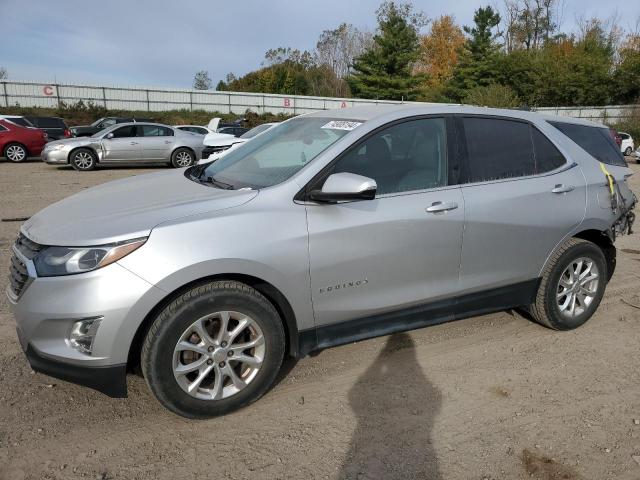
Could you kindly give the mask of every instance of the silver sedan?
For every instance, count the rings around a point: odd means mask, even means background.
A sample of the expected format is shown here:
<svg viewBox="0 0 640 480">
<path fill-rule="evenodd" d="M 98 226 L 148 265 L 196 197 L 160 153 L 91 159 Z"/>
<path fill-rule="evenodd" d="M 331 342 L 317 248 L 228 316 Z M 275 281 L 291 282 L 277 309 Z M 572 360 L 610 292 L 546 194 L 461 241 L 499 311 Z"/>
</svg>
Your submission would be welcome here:
<svg viewBox="0 0 640 480">
<path fill-rule="evenodd" d="M 48 143 L 42 152 L 42 160 L 49 164 L 69 164 L 75 169 L 81 171 L 93 170 L 99 165 L 113 165 L 166 163 L 177 168 L 187 167 L 197 163 L 201 157 L 203 145 L 201 136 L 164 125 L 152 123 L 123 123 L 107 128 L 89 137 L 80 137 L 61 140 Z"/>
</svg>

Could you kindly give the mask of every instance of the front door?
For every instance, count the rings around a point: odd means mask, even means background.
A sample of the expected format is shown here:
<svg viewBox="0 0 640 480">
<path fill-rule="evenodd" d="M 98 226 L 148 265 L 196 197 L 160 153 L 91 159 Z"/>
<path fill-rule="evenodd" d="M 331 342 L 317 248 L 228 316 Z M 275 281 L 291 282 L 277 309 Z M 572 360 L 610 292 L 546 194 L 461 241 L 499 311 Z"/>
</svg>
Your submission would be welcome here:
<svg viewBox="0 0 640 480">
<path fill-rule="evenodd" d="M 397 312 L 451 297 L 457 291 L 464 215 L 464 202 L 459 186 L 449 184 L 448 175 L 447 120 L 442 118 L 424 118 L 395 124 L 380 130 L 352 148 L 339 158 L 329 173 L 351 172 L 377 180 L 377 194 L 374 200 L 347 202 L 336 204 L 307 204 L 312 294 L 316 324 L 321 326 Z"/>
<path fill-rule="evenodd" d="M 142 157 L 142 147 L 136 135 L 136 126 L 132 125 L 128 125 L 117 128 L 112 131 L 114 137 L 110 138 L 103 138 L 101 142 L 103 150 L 103 155 L 102 162 L 126 162 L 139 161 Z"/>
</svg>

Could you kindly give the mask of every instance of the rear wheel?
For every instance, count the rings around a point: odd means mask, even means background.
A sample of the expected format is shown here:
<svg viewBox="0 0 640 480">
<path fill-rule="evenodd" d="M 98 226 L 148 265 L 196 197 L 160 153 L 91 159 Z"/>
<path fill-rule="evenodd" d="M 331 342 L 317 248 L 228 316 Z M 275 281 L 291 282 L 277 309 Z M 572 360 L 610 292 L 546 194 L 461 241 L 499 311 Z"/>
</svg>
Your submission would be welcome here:
<svg viewBox="0 0 640 480">
<path fill-rule="evenodd" d="M 574 238 L 564 244 L 552 257 L 544 272 L 535 302 L 530 308 L 530 312 L 536 321 L 550 328 L 558 330 L 568 330 L 576 328 L 585 323 L 594 313 L 603 297 L 608 276 L 605 256 L 602 250 L 596 245 L 585 240 Z"/>
<path fill-rule="evenodd" d="M 278 313 L 267 299 L 254 289 L 242 283 L 231 281 L 217 281 L 193 288 L 177 298 L 160 313 L 152 325 L 144 341 L 141 358 L 142 371 L 149 387 L 162 405 L 179 415 L 190 418 L 206 418 L 225 414 L 243 407 L 260 398 L 273 384 L 283 360 L 285 345 L 284 328 Z"/>
<path fill-rule="evenodd" d="M 173 167 L 178 168 L 183 168 L 191 166 L 195 163 L 195 156 L 192 151 L 186 148 L 179 148 L 173 152 L 171 159 L 171 163 Z"/>
<path fill-rule="evenodd" d="M 28 157 L 28 153 L 26 148 L 22 144 L 16 143 L 9 143 L 5 148 L 3 153 L 6 158 L 12 162 L 22 162 Z"/>
<path fill-rule="evenodd" d="M 92 150 L 84 148 L 80 148 L 72 152 L 70 158 L 70 163 L 75 170 L 82 171 L 87 171 L 94 170 L 97 163 L 97 159 L 95 154 Z"/>
<path fill-rule="evenodd" d="M 624 152 L 625 157 L 626 156 L 630 156 L 631 155 L 633 150 L 632 149 L 631 147 L 627 147 Z"/>
</svg>

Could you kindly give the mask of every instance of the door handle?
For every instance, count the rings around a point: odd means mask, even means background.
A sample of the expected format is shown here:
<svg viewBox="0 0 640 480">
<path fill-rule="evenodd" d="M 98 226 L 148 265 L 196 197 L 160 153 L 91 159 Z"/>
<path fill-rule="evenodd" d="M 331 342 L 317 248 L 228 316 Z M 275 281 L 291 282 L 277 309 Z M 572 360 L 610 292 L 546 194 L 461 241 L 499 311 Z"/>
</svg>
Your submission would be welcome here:
<svg viewBox="0 0 640 480">
<path fill-rule="evenodd" d="M 137 142 L 130 142 L 130 145 L 136 145 L 139 143 Z"/>
<path fill-rule="evenodd" d="M 431 213 L 435 213 L 453 210 L 458 208 L 457 202 L 445 202 L 437 201 L 432 203 L 429 207 L 426 208 L 426 212 Z"/>
<path fill-rule="evenodd" d="M 556 184 L 554 188 L 551 191 L 552 193 L 557 194 L 567 193 L 570 192 L 576 188 L 573 186 L 569 186 L 562 184 Z"/>
<path fill-rule="evenodd" d="M 166 144 L 170 144 L 174 142 L 166 140 L 165 140 L 164 143 Z"/>
</svg>

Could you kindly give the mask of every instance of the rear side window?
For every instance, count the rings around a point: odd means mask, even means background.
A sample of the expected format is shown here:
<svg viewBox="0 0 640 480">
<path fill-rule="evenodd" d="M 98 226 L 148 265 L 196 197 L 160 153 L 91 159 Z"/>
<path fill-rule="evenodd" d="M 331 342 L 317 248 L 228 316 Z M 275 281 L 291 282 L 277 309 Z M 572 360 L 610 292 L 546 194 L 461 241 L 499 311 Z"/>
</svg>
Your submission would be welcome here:
<svg viewBox="0 0 640 480">
<path fill-rule="evenodd" d="M 49 118 L 44 117 L 40 118 L 34 118 L 32 121 L 37 127 L 42 128 L 66 128 L 66 127 L 62 119 L 56 118 Z"/>
<path fill-rule="evenodd" d="M 21 117 L 10 117 L 6 119 L 17 125 L 25 127 L 33 127 L 34 125 L 25 118 Z"/>
<path fill-rule="evenodd" d="M 471 183 L 533 175 L 535 171 L 535 160 L 533 146 L 531 139 L 530 127 L 528 123 L 509 120 L 479 117 L 464 117 L 463 121 L 464 131 L 467 147 L 468 159 L 463 178 L 463 183 Z"/>
<path fill-rule="evenodd" d="M 143 125 L 138 127 L 138 136 L 146 137 L 163 136 L 173 136 L 173 131 L 168 128 L 156 125 Z"/>
<path fill-rule="evenodd" d="M 0 124 L 0 132 L 5 131 L 9 130 L 8 129 L 4 127 L 4 126 Z"/>
<path fill-rule="evenodd" d="M 542 133 L 535 128 L 532 128 L 532 137 L 534 145 L 536 164 L 536 173 L 545 173 L 557 169 L 567 162 L 564 157 L 559 151 Z"/>
<path fill-rule="evenodd" d="M 568 137 L 596 159 L 606 164 L 622 166 L 626 166 L 626 163 L 619 148 L 606 127 L 596 127 L 579 125 L 562 122 L 548 122 Z"/>
</svg>

